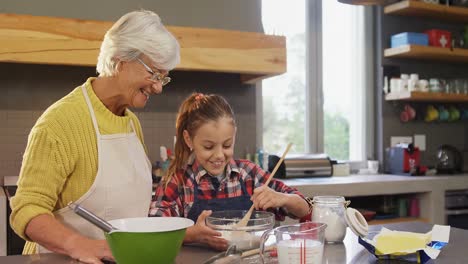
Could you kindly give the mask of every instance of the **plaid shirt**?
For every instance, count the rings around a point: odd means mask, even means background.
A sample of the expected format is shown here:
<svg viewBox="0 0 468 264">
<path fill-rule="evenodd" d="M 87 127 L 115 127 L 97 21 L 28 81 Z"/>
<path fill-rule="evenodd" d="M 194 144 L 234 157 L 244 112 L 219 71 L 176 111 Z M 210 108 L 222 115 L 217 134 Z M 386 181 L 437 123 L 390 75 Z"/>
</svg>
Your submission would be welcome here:
<svg viewBox="0 0 468 264">
<path fill-rule="evenodd" d="M 254 189 L 263 185 L 267 180 L 270 173 L 266 172 L 255 164 L 247 160 L 236 160 L 232 159 L 227 165 L 225 176 L 219 183 L 217 178 L 210 176 L 206 170 L 196 161 L 186 166 L 185 170 L 179 170 L 174 178 L 173 176 L 165 188 L 165 183 L 159 184 L 155 191 L 155 195 L 151 204 L 149 214 L 151 216 L 175 216 L 188 217 L 188 214 L 193 205 L 195 192 L 194 188 L 196 180 L 198 187 L 198 200 L 218 198 L 228 198 L 237 197 L 242 195 L 241 183 L 240 178 L 242 180 L 248 195 L 252 195 Z M 276 179 L 272 179 L 268 186 L 278 192 L 296 194 L 303 197 L 301 193 L 295 189 L 288 186 Z M 286 208 L 277 208 L 269 210 L 275 214 L 277 220 L 282 221 L 286 215 L 295 218 L 295 216 L 288 214 Z"/>
</svg>

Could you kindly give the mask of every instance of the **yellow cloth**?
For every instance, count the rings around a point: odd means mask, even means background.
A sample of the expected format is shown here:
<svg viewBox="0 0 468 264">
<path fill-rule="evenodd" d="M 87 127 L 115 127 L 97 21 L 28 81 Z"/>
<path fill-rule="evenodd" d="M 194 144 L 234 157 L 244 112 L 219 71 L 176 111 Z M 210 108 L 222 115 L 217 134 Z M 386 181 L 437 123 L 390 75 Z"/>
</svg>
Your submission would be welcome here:
<svg viewBox="0 0 468 264">
<path fill-rule="evenodd" d="M 10 218 L 11 225 L 15 232 L 24 239 L 28 240 L 25 234 L 25 228 L 31 219 L 41 214 L 49 214 L 66 206 L 70 202 L 78 199 L 89 190 L 96 177 L 98 163 L 96 134 L 86 102 L 80 86 L 49 107 L 36 122 L 29 135 L 28 142 L 24 155 L 18 183 L 18 188 L 15 196 L 11 201 L 12 212 Z M 101 134 L 127 133 L 132 130 L 128 122 L 132 119 L 138 136 L 143 143 L 141 126 L 136 115 L 127 109 L 124 116 L 117 116 L 107 109 L 92 90 L 91 82 L 96 78 L 89 78 L 85 84 L 92 105 L 95 113 Z M 31 254 L 36 252 L 36 245 L 28 241 L 25 246 L 23 254 Z"/>
</svg>

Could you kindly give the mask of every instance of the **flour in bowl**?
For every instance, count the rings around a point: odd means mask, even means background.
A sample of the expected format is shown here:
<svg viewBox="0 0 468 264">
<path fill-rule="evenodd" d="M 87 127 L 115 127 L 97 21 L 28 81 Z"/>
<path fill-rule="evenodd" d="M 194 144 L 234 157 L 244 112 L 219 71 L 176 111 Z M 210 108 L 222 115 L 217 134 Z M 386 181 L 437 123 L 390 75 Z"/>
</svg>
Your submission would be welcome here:
<svg viewBox="0 0 468 264">
<path fill-rule="evenodd" d="M 230 245 L 236 245 L 238 251 L 239 250 L 245 250 L 253 248 L 257 248 L 260 246 L 260 242 L 261 238 L 250 233 L 243 231 L 220 231 L 222 235 L 222 237 L 228 241 Z"/>
</svg>

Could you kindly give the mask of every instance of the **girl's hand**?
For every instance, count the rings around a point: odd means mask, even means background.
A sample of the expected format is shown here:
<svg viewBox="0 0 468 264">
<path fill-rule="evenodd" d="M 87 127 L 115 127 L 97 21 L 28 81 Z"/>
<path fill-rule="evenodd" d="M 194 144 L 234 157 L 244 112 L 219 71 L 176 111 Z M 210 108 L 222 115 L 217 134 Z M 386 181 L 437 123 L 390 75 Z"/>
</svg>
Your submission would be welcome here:
<svg viewBox="0 0 468 264">
<path fill-rule="evenodd" d="M 287 203 L 289 198 L 289 194 L 285 194 L 280 192 L 278 192 L 264 185 L 254 189 L 254 193 L 251 198 L 256 210 L 261 210 L 259 209 L 265 210 L 269 208 L 276 208 L 285 206 Z"/>
<path fill-rule="evenodd" d="M 228 246 L 228 241 L 221 237 L 221 233 L 214 230 L 207 226 L 206 227 L 205 219 L 212 213 L 211 209 L 210 211 L 204 210 L 200 215 L 197 220 L 196 224 L 193 226 L 188 228 L 184 241 L 188 243 L 198 243 L 205 244 L 217 250 L 226 250 Z"/>
<path fill-rule="evenodd" d="M 107 240 L 95 240 L 80 236 L 75 236 L 66 241 L 66 246 L 68 253 L 71 257 L 80 261 L 81 262 L 91 264 L 100 264 L 104 263 L 100 260 L 106 260 L 115 261 L 112 255 L 112 253 L 106 241 Z"/>
</svg>

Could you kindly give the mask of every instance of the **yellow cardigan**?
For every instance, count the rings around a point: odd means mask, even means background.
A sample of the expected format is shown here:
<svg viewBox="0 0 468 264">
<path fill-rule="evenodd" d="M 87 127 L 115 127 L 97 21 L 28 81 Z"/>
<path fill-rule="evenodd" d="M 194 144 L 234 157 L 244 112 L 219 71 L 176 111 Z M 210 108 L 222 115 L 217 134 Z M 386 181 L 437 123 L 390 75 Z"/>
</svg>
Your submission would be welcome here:
<svg viewBox="0 0 468 264">
<path fill-rule="evenodd" d="M 75 201 L 88 191 L 95 179 L 98 165 L 96 136 L 91 117 L 80 86 L 76 88 L 70 93 L 49 107 L 36 122 L 29 135 L 20 173 L 17 192 L 11 202 L 12 212 L 10 218 L 11 226 L 17 234 L 27 241 L 22 254 L 32 254 L 36 252 L 36 245 L 29 241 L 25 233 L 25 228 L 31 219 L 41 214 L 50 214 L 66 206 L 71 201 Z M 95 78 L 90 78 L 86 81 L 85 86 L 93 106 L 101 134 L 126 133 L 130 131 L 129 121 L 132 119 L 140 139 L 143 143 L 140 123 L 136 115 L 127 109 L 123 117 L 117 116 L 107 109 L 93 91 L 91 83 Z"/>
</svg>

